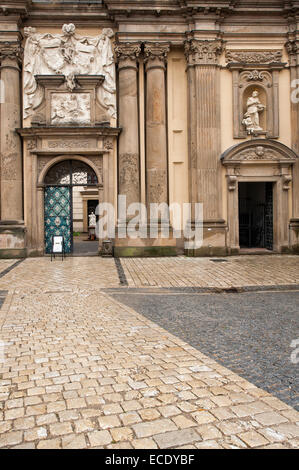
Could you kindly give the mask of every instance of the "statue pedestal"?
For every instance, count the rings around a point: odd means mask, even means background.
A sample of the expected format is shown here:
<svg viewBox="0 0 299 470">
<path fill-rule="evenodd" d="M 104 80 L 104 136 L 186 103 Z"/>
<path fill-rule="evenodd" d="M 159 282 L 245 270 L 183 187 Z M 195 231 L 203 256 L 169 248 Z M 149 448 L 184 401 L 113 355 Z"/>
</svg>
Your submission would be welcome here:
<svg viewBox="0 0 299 470">
<path fill-rule="evenodd" d="M 96 234 L 95 232 L 96 226 L 89 226 L 88 229 L 88 236 L 89 240 L 94 240 L 92 241 L 96 240 Z"/>
</svg>

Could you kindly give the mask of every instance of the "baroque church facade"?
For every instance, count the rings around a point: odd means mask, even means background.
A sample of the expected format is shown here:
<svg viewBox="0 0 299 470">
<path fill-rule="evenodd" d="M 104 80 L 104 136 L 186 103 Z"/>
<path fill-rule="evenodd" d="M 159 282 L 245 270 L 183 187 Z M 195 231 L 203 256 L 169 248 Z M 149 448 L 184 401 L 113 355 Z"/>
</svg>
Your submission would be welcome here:
<svg viewBox="0 0 299 470">
<path fill-rule="evenodd" d="M 67 253 L 73 251 L 75 229 L 88 231 L 88 217 L 98 204 L 108 203 L 115 208 L 113 216 L 114 235 L 98 239 L 98 253 L 119 256 L 156 256 L 184 254 L 191 256 L 225 256 L 255 250 L 278 253 L 299 253 L 299 2 L 279 0 L 221 0 L 217 1 L 163 0 L 152 2 L 145 0 L 51 0 L 0 0 L 0 90 L 1 94 L 0 175 L 0 257 L 42 256 L 50 252 L 53 234 L 64 235 Z M 176 220 L 159 217 L 145 220 L 146 231 L 135 237 L 120 235 L 130 224 L 135 213 L 125 210 L 133 203 L 143 203 L 148 210 L 152 204 L 191 205 L 191 211 L 186 222 L 191 230 L 196 230 L 195 204 L 202 203 L 201 240 L 199 245 L 186 244 L 186 235 L 174 236 Z M 126 196 L 125 206 L 119 202 L 118 195 Z M 148 235 L 153 225 L 156 229 L 154 238 Z M 169 235 L 162 236 L 166 224 Z"/>
</svg>

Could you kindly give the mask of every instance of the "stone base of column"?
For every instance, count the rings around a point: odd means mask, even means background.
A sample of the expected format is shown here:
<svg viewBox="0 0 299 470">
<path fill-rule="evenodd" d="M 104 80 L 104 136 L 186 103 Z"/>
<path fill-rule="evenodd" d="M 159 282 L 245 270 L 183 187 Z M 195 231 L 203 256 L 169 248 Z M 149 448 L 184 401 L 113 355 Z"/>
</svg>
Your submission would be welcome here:
<svg viewBox="0 0 299 470">
<path fill-rule="evenodd" d="M 27 257 L 26 236 L 26 228 L 23 221 L 0 221 L 0 258 L 23 258 Z"/>
<path fill-rule="evenodd" d="M 289 224 L 290 230 L 290 248 L 289 250 L 290 252 L 295 254 L 299 254 L 299 220 L 298 218 L 294 219 L 296 218 L 290 220 L 290 226 Z"/>
<path fill-rule="evenodd" d="M 227 246 L 227 226 L 223 218 L 218 220 L 209 220 L 203 221 L 203 238 L 201 246 L 198 248 L 185 248 L 184 252 L 185 256 L 200 257 L 226 256 L 230 254 L 238 254 L 236 253 L 231 253 Z M 195 231 L 195 223 L 193 220 L 191 223 L 191 229 Z"/>
<path fill-rule="evenodd" d="M 160 222 L 147 224 L 147 225 L 139 228 L 143 236 L 136 238 L 132 238 L 130 235 L 130 230 L 128 226 L 128 222 L 120 222 L 116 228 L 116 236 L 114 246 L 114 257 L 148 257 L 171 256 L 176 256 L 183 253 L 183 240 L 174 237 L 173 230 L 168 222 Z M 150 234 L 153 229 L 156 233 L 156 236 L 151 239 Z M 121 232 L 124 233 L 124 228 L 126 228 L 126 237 L 120 237 Z M 169 236 L 165 236 L 167 231 Z"/>
</svg>

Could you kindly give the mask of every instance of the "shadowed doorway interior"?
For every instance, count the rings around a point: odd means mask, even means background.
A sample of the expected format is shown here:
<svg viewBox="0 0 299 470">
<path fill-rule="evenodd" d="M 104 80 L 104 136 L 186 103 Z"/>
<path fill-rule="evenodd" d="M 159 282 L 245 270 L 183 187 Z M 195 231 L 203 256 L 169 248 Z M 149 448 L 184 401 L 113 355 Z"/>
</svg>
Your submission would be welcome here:
<svg viewBox="0 0 299 470">
<path fill-rule="evenodd" d="M 239 238 L 240 248 L 249 248 L 273 250 L 273 182 L 239 182 Z"/>
</svg>

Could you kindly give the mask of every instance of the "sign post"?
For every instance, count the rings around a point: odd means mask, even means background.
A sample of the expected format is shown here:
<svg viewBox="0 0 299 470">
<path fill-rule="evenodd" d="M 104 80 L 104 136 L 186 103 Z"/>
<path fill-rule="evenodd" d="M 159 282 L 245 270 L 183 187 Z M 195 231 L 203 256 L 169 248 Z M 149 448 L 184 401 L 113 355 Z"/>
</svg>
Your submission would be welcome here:
<svg viewBox="0 0 299 470">
<path fill-rule="evenodd" d="M 51 262 L 54 255 L 54 259 L 56 254 L 61 254 L 63 260 L 65 256 L 65 251 L 64 236 L 52 236 L 52 241 L 51 258 Z"/>
</svg>

